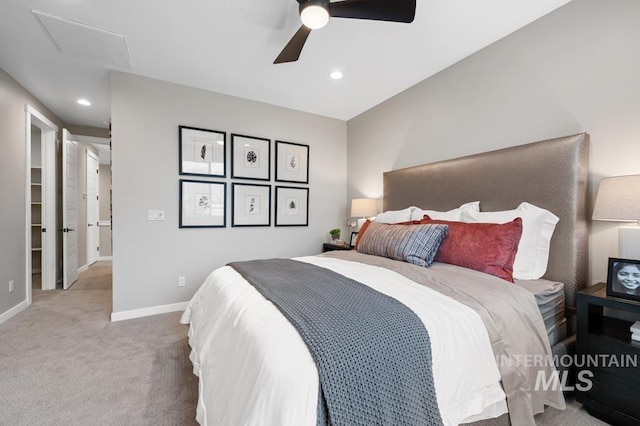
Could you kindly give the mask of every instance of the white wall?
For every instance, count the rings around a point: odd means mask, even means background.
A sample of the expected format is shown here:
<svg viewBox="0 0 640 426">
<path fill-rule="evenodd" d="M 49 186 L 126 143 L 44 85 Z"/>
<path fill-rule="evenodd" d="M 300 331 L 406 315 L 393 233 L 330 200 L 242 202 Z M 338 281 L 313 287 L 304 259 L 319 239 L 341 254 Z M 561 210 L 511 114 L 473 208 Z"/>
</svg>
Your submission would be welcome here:
<svg viewBox="0 0 640 426">
<path fill-rule="evenodd" d="M 113 223 L 113 313 L 187 301 L 212 270 L 231 261 L 258 258 L 301 256 L 319 253 L 330 229 L 344 225 L 346 218 L 346 143 L 347 127 L 345 122 L 256 102 L 113 71 L 111 76 Z M 263 228 L 230 228 L 230 178 L 223 179 L 228 183 L 227 211 L 227 229 L 178 229 L 179 190 L 178 155 L 178 125 L 184 125 L 226 131 L 228 143 L 232 132 L 272 139 L 272 164 L 275 139 L 310 145 L 310 210 L 308 227 L 273 227 Z M 164 210 L 167 218 L 162 222 L 147 222 L 148 209 Z M 179 276 L 185 276 L 187 284 L 183 289 L 177 286 Z"/>
<path fill-rule="evenodd" d="M 348 124 L 348 199 L 359 196 L 378 197 L 382 195 L 382 173 L 386 171 L 585 131 L 591 135 L 590 176 L 592 199 L 601 177 L 640 173 L 640 56 L 637 49 L 640 36 L 640 2 L 636 0 L 575 0 L 565 6 L 351 120 Z M 592 282 L 606 280 L 607 257 L 617 255 L 617 224 L 593 221 L 590 239 L 590 274 Z"/>
</svg>

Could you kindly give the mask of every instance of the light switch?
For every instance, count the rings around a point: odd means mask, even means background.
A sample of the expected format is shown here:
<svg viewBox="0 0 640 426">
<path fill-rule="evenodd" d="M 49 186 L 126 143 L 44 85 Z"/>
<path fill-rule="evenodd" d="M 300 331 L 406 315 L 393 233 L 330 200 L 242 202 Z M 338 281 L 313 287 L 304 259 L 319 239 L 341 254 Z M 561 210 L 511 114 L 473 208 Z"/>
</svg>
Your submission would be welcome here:
<svg viewBox="0 0 640 426">
<path fill-rule="evenodd" d="M 148 213 L 148 220 L 151 221 L 164 221 L 165 219 L 165 212 L 162 210 L 149 210 Z"/>
</svg>

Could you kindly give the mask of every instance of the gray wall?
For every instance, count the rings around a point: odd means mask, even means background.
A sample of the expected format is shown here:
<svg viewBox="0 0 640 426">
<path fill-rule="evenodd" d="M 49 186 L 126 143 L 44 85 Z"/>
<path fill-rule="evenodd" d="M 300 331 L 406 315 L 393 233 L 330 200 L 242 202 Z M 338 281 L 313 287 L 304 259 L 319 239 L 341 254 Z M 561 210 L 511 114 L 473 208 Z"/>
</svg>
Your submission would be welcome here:
<svg viewBox="0 0 640 426">
<path fill-rule="evenodd" d="M 188 301 L 212 270 L 231 261 L 256 258 L 301 256 L 319 253 L 330 229 L 344 225 L 346 220 L 346 175 L 347 129 L 346 122 L 238 98 L 195 89 L 118 72 L 111 72 L 113 223 L 113 312 L 118 312 Z M 225 131 L 230 143 L 230 132 L 272 139 L 272 165 L 275 139 L 310 144 L 310 208 L 308 227 L 277 227 L 243 228 L 230 228 L 230 181 L 227 177 L 227 229 L 178 229 L 179 190 L 178 155 L 178 125 L 184 125 Z M 166 221 L 147 222 L 148 209 L 165 210 Z M 186 276 L 186 287 L 178 287 L 178 276 Z"/>
<path fill-rule="evenodd" d="M 60 120 L 8 75 L 4 70 L 0 69 L 0 145 L 2 152 L 0 156 L 0 198 L 0 250 L 0 316 L 26 300 L 25 272 L 26 268 L 25 249 L 25 186 L 25 138 L 25 104 L 30 104 L 58 126 L 60 131 L 63 126 Z M 13 293 L 8 293 L 8 283 L 10 279 L 14 281 L 15 289 Z"/>
<path fill-rule="evenodd" d="M 97 128 L 88 126 L 72 125 L 66 125 L 69 132 L 77 136 L 80 135 L 85 136 L 105 138 L 109 138 L 109 128 Z"/>
<path fill-rule="evenodd" d="M 640 56 L 637 49 L 640 36 L 640 2 L 636 0 L 575 0 L 565 6 L 349 121 L 348 126 L 348 199 L 360 196 L 379 197 L 382 193 L 382 173 L 388 170 L 425 163 L 586 131 L 591 135 L 590 179 L 592 199 L 601 177 L 640 173 Z M 593 222 L 590 238 L 591 281 L 606 280 L 607 257 L 617 255 L 617 223 Z"/>
</svg>

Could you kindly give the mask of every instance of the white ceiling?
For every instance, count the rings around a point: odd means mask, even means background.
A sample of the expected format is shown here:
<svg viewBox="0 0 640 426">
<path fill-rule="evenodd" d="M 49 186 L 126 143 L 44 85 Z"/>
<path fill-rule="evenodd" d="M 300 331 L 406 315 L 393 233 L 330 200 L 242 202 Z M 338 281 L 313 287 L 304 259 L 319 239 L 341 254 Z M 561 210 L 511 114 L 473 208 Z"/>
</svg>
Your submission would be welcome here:
<svg viewBox="0 0 640 426">
<path fill-rule="evenodd" d="M 0 66 L 23 86 L 68 124 L 106 127 L 110 117 L 109 68 L 345 120 L 348 120 L 568 2 L 563 0 L 417 0 L 416 18 L 412 24 L 405 24 L 333 18 L 325 28 L 312 32 L 297 63 L 273 65 L 273 61 L 300 26 L 296 0 L 201 0 L 179 1 L 155 0 L 0 0 Z M 132 62 L 132 68 L 114 66 L 62 53 L 53 42 L 32 10 L 77 22 L 124 37 Z M 327 74 L 338 68 L 346 75 L 341 81 L 331 80 Z M 81 107 L 75 103 L 80 96 L 92 100 L 92 107 Z"/>
</svg>

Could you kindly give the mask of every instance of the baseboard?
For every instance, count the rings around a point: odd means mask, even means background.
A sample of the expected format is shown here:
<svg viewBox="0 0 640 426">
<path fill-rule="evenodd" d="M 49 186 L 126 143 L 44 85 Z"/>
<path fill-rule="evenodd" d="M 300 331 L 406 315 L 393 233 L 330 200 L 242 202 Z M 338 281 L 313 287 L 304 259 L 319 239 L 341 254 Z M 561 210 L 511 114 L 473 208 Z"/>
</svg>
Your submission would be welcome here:
<svg viewBox="0 0 640 426">
<path fill-rule="evenodd" d="M 113 257 L 111 256 L 101 256 L 97 258 L 97 261 L 112 261 L 113 259 Z"/>
<path fill-rule="evenodd" d="M 189 303 L 187 302 L 183 302 L 167 305 L 163 305 L 126 311 L 114 312 L 111 313 L 111 321 L 114 322 L 138 318 L 160 314 L 180 311 L 184 311 Z"/>
<path fill-rule="evenodd" d="M 86 264 L 78 268 L 77 272 L 80 273 L 86 271 L 88 269 L 89 265 L 86 265 Z"/>
<path fill-rule="evenodd" d="M 26 300 L 13 307 L 6 312 L 0 315 L 0 324 L 2 324 L 3 323 L 28 307 L 28 301 Z"/>
</svg>

